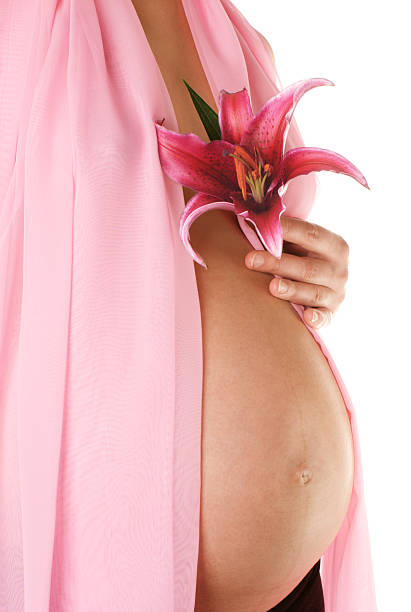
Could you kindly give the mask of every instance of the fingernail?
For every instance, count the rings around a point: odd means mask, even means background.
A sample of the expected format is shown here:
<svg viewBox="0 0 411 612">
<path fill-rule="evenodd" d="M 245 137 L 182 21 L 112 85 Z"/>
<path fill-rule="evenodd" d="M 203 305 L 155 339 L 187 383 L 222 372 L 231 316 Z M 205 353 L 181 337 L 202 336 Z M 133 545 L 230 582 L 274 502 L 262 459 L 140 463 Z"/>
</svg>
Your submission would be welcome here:
<svg viewBox="0 0 411 612">
<path fill-rule="evenodd" d="M 254 254 L 251 260 L 251 267 L 252 267 L 256 268 L 261 266 L 264 262 L 264 258 L 262 255 L 258 254 Z"/>
<path fill-rule="evenodd" d="M 322 312 L 314 310 L 311 317 L 311 322 L 313 323 L 317 322 L 321 322 L 323 316 Z"/>
<path fill-rule="evenodd" d="M 289 286 L 287 282 L 283 280 L 280 280 L 278 284 L 278 293 L 284 293 L 288 291 Z"/>
</svg>

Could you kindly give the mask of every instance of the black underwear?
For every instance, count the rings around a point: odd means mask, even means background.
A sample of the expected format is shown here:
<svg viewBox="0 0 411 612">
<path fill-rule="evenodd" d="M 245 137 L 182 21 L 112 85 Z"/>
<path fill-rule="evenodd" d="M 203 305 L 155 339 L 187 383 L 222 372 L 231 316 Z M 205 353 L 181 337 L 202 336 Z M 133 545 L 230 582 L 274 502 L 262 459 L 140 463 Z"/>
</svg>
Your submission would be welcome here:
<svg viewBox="0 0 411 612">
<path fill-rule="evenodd" d="M 321 577 L 319 572 L 320 568 L 320 560 L 316 563 L 301 581 L 287 596 L 267 612 L 324 612 L 325 609 Z"/>
</svg>

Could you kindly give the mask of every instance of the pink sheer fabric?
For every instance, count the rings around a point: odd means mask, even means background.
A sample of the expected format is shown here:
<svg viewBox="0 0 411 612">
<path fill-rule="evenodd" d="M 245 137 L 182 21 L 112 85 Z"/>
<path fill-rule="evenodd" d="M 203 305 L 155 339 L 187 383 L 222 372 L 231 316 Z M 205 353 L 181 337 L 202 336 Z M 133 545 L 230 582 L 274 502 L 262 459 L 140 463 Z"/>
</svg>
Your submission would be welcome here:
<svg viewBox="0 0 411 612">
<path fill-rule="evenodd" d="M 182 245 L 176 228 L 184 203 L 182 188 L 161 172 L 154 121 L 166 117 L 165 126 L 178 130 L 171 100 L 131 0 L 2 0 L 0 7 L 0 303 L 0 609 L 9 612 L 137 612 L 192 612 L 194 608 L 199 528 L 202 370 L 201 317 L 193 262 Z M 255 113 L 281 87 L 270 51 L 260 35 L 228 0 L 183 0 L 183 4 L 198 52 L 216 102 L 219 90 L 249 89 Z M 349 510 L 338 535 L 323 556 L 321 569 L 327 612 L 372 612 L 376 609 L 357 428 L 353 406 L 336 367 L 319 334 L 310 329 L 336 376 L 350 416 L 355 448 L 355 482 Z M 293 180 L 285 197 L 286 214 L 306 218 L 314 202 L 316 178 L 310 175 Z M 293 122 L 286 147 L 302 145 L 301 134 Z"/>
</svg>

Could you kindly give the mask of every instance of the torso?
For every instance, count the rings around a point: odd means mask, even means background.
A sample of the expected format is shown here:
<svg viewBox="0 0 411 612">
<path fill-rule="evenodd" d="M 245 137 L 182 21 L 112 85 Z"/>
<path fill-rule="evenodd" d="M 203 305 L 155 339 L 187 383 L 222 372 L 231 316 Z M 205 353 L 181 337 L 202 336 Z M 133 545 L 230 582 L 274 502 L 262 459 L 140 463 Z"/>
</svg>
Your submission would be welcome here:
<svg viewBox="0 0 411 612">
<path fill-rule="evenodd" d="M 246 269 L 243 257 L 253 248 L 243 235 L 233 213 L 218 210 L 206 213 L 196 220 L 190 230 L 191 243 L 208 264 L 208 271 L 194 263 L 202 316 L 204 374 L 203 381 L 202 474 L 199 556 L 195 612 L 263 612 L 274 606 L 290 592 L 321 556 L 336 535 L 347 511 L 352 491 L 354 466 L 351 430 L 345 404 L 325 356 L 291 305 L 271 295 L 267 288 L 272 275 Z M 189 27 L 186 22 L 179 37 L 178 56 L 170 57 L 170 39 L 166 47 L 152 39 L 150 43 L 168 88 L 181 133 L 193 132 L 204 140 L 208 138 L 182 81 L 182 77 L 217 111 L 216 105 L 195 48 Z M 194 192 L 184 188 L 186 202 Z"/>
</svg>

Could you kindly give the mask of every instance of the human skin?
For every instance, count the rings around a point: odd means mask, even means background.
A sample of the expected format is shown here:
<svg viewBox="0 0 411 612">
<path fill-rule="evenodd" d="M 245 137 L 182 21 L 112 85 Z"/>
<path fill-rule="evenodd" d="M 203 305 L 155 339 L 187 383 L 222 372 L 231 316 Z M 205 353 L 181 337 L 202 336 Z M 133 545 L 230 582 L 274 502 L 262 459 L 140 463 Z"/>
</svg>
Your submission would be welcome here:
<svg viewBox="0 0 411 612">
<path fill-rule="evenodd" d="M 283 279 L 273 278 L 269 283 L 268 288 L 271 294 L 280 299 L 303 305 L 305 309 L 303 315 L 307 324 L 316 329 L 329 324 L 345 297 L 345 290 L 348 277 L 349 255 L 349 246 L 343 237 L 319 225 L 304 220 L 282 215 L 280 220 L 283 232 L 283 250 L 281 258 L 277 259 L 267 251 L 251 250 L 244 258 L 245 266 L 251 270 L 281 276 Z M 131 0 L 153 48 L 158 49 L 160 58 L 166 55 L 173 57 L 172 37 L 163 35 L 164 31 L 169 31 L 171 25 L 175 23 L 175 31 L 184 31 L 186 27 L 181 0 Z M 184 187 L 185 200 L 195 194 L 194 190 Z M 263 257 L 263 263 L 257 267 L 256 256 Z"/>
<path fill-rule="evenodd" d="M 203 356 L 203 387 L 201 445 L 201 500 L 195 612 L 246 612 L 270 609 L 290 592 L 321 556 L 337 533 L 347 510 L 353 483 L 353 451 L 350 424 L 344 402 L 328 363 L 315 340 L 287 299 L 271 294 L 272 271 L 257 274 L 246 264 L 253 252 L 231 211 L 212 210 L 198 218 L 189 229 L 192 245 L 210 265 L 208 270 L 194 262 L 201 315 Z M 157 21 L 146 4 L 139 16 L 169 94 L 180 133 L 194 133 L 206 142 L 207 135 L 182 80 L 186 80 L 216 112 L 216 104 L 199 59 L 182 6 L 173 2 L 161 5 Z M 336 248 L 335 259 L 341 261 L 342 240 L 326 232 L 321 236 L 312 224 L 290 217 L 283 224 L 285 243 L 281 262 L 294 255 L 298 262 L 325 253 L 324 276 L 327 264 L 333 267 L 329 253 Z M 287 271 L 293 283 L 307 283 L 310 289 L 325 282 L 324 277 L 310 284 L 293 269 Z M 319 274 L 322 268 L 317 263 L 312 265 L 311 276 Z M 183 187 L 185 203 L 195 193 Z M 308 306 L 308 295 L 302 303 Z M 328 235 L 330 244 L 323 242 Z"/>
</svg>

